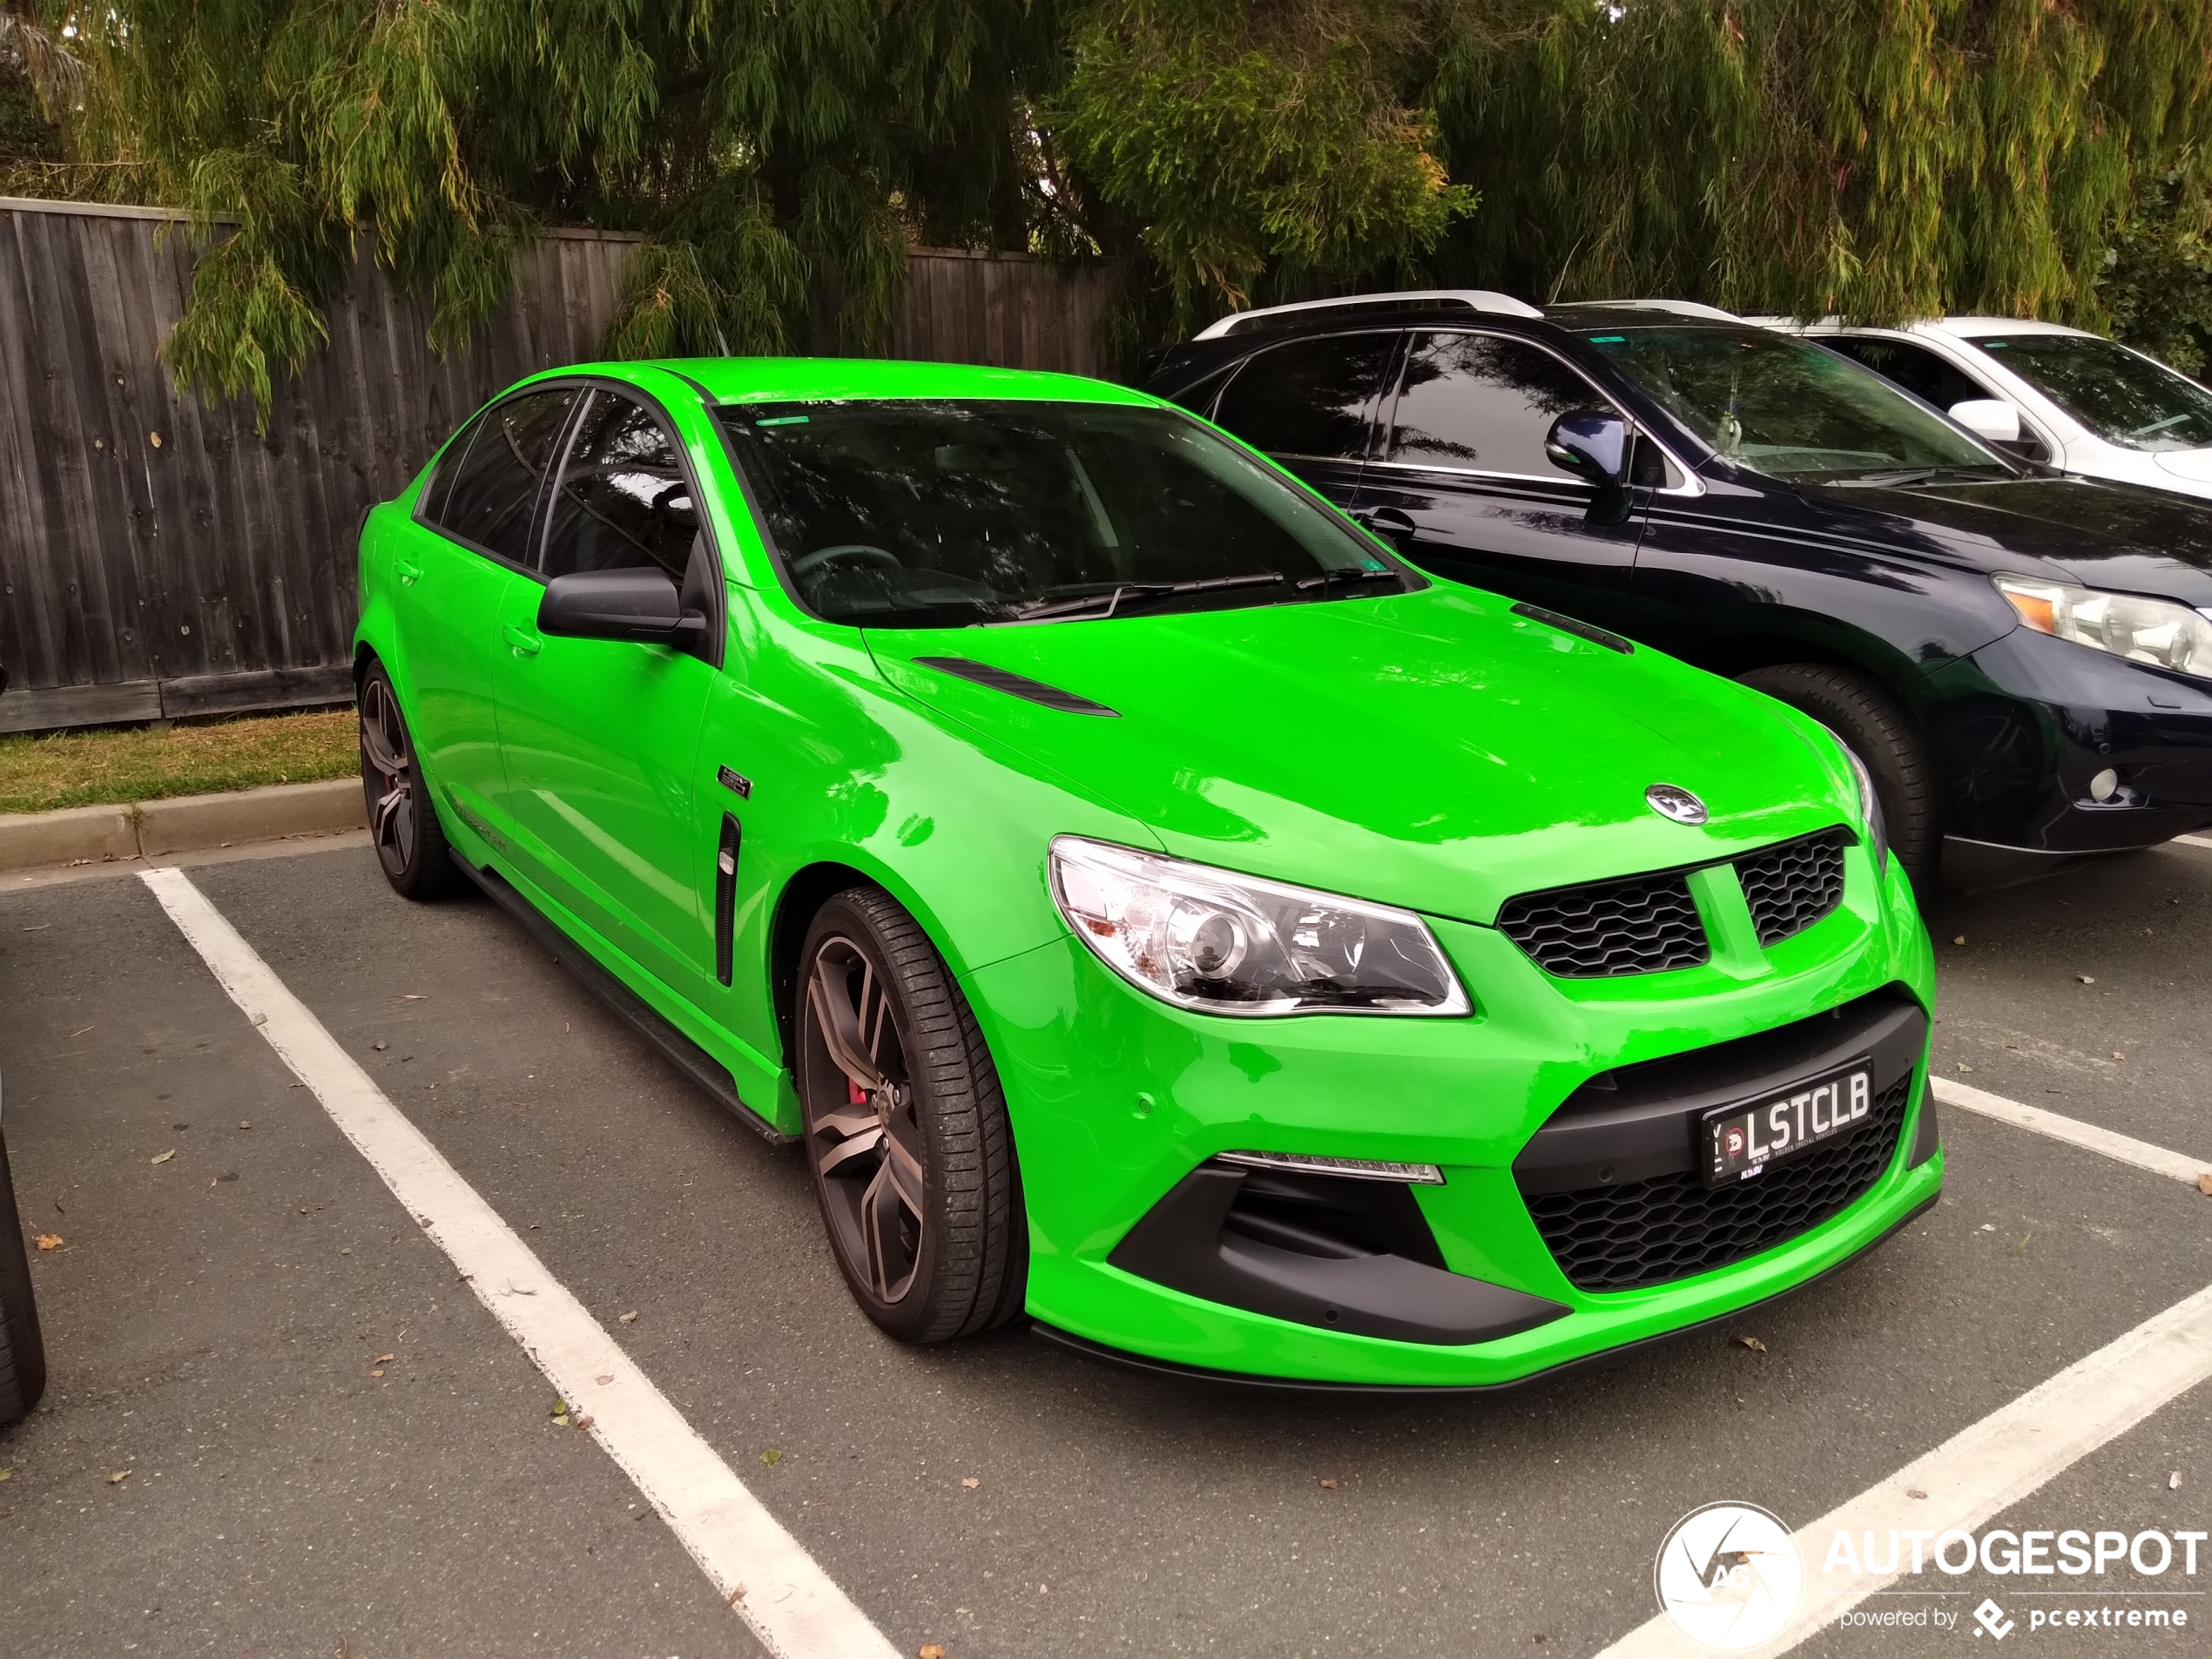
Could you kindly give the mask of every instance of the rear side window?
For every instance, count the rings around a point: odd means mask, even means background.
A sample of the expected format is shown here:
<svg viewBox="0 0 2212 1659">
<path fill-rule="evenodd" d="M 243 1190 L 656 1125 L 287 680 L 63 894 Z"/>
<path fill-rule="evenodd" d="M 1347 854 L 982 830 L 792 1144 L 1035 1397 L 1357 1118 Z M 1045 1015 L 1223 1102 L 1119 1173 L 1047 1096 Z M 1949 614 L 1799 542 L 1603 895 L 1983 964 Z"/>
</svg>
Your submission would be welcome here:
<svg viewBox="0 0 2212 1659">
<path fill-rule="evenodd" d="M 631 398 L 599 389 L 584 412 L 561 474 L 548 523 L 543 569 L 549 579 L 579 571 L 658 566 L 681 582 L 698 530 L 698 511 L 672 442 L 652 414 Z"/>
<path fill-rule="evenodd" d="M 1827 337 L 1818 341 L 1872 370 L 1946 412 L 1958 402 L 1991 397 L 1990 392 L 1931 350 L 1917 345 L 1874 338 Z"/>
<path fill-rule="evenodd" d="M 1573 410 L 1609 409 L 1608 401 L 1563 362 L 1528 342 L 1495 335 L 1438 333 L 1416 336 L 1402 372 L 1386 458 L 1406 464 L 1561 479 L 1571 476 L 1547 459 L 1543 442 L 1556 418 Z"/>
<path fill-rule="evenodd" d="M 518 565 L 528 561 L 529 534 L 541 482 L 552 458 L 554 446 L 577 393 L 568 387 L 524 395 L 496 406 L 482 418 L 432 519 L 442 530 Z M 442 469 L 434 491 L 445 482 Z"/>
<path fill-rule="evenodd" d="M 1382 387 L 1398 335 L 1379 332 L 1332 336 L 1289 343 L 1264 351 L 1247 360 L 1227 386 L 1214 415 L 1215 422 L 1256 448 L 1272 455 L 1355 459 L 1365 456 L 1371 409 Z"/>
</svg>

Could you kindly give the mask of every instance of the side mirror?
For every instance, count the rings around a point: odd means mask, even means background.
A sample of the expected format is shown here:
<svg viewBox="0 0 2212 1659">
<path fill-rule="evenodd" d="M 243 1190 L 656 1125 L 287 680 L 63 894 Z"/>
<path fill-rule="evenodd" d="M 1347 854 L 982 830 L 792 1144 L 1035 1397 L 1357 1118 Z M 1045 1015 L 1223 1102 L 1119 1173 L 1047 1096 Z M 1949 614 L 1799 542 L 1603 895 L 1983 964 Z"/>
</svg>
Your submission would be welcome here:
<svg viewBox="0 0 2212 1659">
<path fill-rule="evenodd" d="M 1614 413 L 1581 409 L 1563 415 L 1554 422 L 1545 441 L 1545 455 L 1555 466 L 1592 484 L 1596 491 L 1587 516 L 1591 525 L 1608 526 L 1622 523 L 1629 515 L 1625 483 L 1632 435 L 1627 421 Z"/>
<path fill-rule="evenodd" d="M 548 585 L 537 612 L 539 631 L 550 636 L 668 644 L 686 651 L 695 651 L 705 641 L 709 622 L 702 610 L 685 609 L 677 583 L 658 566 L 575 572 L 555 578 Z"/>
<path fill-rule="evenodd" d="M 2017 444 L 2022 434 L 2018 407 L 2005 399 L 1989 398 L 1965 400 L 1952 405 L 1948 412 L 1952 418 L 1984 439 L 1997 444 Z"/>
</svg>

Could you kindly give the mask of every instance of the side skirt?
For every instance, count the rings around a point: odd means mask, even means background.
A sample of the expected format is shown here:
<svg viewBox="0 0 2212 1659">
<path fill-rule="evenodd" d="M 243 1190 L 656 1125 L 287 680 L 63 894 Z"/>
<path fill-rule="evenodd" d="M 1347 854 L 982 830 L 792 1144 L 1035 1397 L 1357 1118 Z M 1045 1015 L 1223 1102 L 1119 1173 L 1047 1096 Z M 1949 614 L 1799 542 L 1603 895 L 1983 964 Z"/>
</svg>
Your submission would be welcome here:
<svg viewBox="0 0 2212 1659">
<path fill-rule="evenodd" d="M 728 1070 L 593 958 L 499 874 L 457 856 L 454 862 L 490 898 L 526 929 L 537 943 L 635 1031 L 655 1046 L 694 1083 L 734 1115 L 737 1120 L 772 1144 L 785 1144 L 799 1138 L 781 1132 L 744 1103 Z"/>
</svg>

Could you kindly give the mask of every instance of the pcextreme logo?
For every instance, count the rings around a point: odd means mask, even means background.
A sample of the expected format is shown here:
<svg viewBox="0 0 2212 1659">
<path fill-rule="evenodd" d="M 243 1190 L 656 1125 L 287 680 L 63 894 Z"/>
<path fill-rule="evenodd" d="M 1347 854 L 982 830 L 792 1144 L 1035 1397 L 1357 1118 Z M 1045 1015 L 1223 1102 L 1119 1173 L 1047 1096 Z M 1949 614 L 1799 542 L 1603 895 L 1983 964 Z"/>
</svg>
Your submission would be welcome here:
<svg viewBox="0 0 2212 1659">
<path fill-rule="evenodd" d="M 1655 1590 L 1667 1618 L 1685 1637 L 1713 1651 L 1733 1652 L 1756 1648 L 1777 1635 L 1796 1611 L 1804 1587 L 1804 1565 L 1790 1529 L 1769 1511 L 1748 1503 L 1722 1501 L 1694 1510 L 1677 1521 L 1662 1545 L 1655 1566 Z"/>
</svg>

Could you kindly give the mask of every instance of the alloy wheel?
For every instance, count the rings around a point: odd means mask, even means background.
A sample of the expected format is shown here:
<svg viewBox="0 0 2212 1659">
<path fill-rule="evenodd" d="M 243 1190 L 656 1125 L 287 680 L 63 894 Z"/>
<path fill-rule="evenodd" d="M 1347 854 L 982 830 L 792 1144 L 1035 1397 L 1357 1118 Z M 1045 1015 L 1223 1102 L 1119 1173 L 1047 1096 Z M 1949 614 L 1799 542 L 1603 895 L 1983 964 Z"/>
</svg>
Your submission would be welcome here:
<svg viewBox="0 0 2212 1659">
<path fill-rule="evenodd" d="M 360 718 L 360 738 L 368 799 L 369 828 L 380 860 L 391 879 L 404 877 L 415 852 L 418 773 L 405 723 L 388 681 L 379 673 L 371 677 L 362 689 Z"/>
<path fill-rule="evenodd" d="M 808 1154 L 815 1161 L 833 1243 L 857 1278 L 884 1305 L 896 1304 L 913 1288 L 925 1230 L 924 1139 L 890 986 L 867 950 L 850 938 L 834 934 L 821 941 L 813 958 L 806 985 L 810 1030 L 830 1063 L 810 1067 L 806 1107 Z"/>
</svg>

